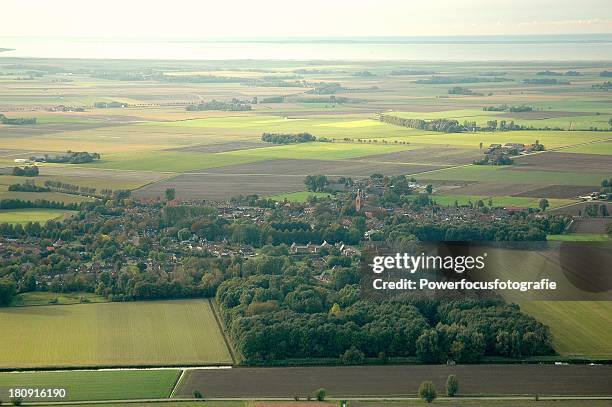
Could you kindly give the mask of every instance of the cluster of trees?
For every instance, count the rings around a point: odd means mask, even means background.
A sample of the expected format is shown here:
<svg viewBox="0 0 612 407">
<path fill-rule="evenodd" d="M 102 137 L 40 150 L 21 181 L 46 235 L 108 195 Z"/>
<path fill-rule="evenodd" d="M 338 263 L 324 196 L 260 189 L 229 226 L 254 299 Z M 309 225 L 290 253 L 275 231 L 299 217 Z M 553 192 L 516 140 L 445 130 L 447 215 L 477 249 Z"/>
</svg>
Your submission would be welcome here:
<svg viewBox="0 0 612 407">
<path fill-rule="evenodd" d="M 492 77 L 455 77 L 437 76 L 433 76 L 428 79 L 421 79 L 414 82 L 420 84 L 456 84 L 471 83 L 492 82 L 496 82 L 511 81 L 513 80 L 508 78 Z"/>
<path fill-rule="evenodd" d="M 268 97 L 265 97 L 261 99 L 261 103 L 283 103 L 285 98 L 283 97 L 285 96 L 272 96 Z"/>
<path fill-rule="evenodd" d="M 467 121 L 467 120 L 463 122 L 463 128 L 467 131 L 507 131 L 530 130 L 536 130 L 535 128 L 517 124 L 513 121 L 499 120 L 496 119 L 492 120 L 488 120 L 484 126 L 481 126 L 476 123 L 476 121 Z"/>
<path fill-rule="evenodd" d="M 12 173 L 12 175 L 16 176 L 33 177 L 38 176 L 39 174 L 39 170 L 38 166 L 34 165 L 30 166 L 26 166 L 22 168 L 20 167 L 14 167 Z"/>
<path fill-rule="evenodd" d="M 108 108 L 124 108 L 128 106 L 128 104 L 123 102 L 112 101 L 110 102 L 95 102 L 93 106 L 95 107 L 93 108 L 99 108 L 103 109 Z M 125 80 L 129 80 L 131 79 L 127 79 Z"/>
<path fill-rule="evenodd" d="M 533 128 L 515 124 L 513 121 L 508 122 L 504 120 L 499 121 L 495 120 L 487 121 L 486 126 L 480 126 L 474 121 L 464 121 L 463 125 L 454 119 L 434 119 L 429 121 L 421 119 L 413 119 L 403 118 L 391 115 L 379 114 L 379 120 L 386 123 L 406 127 L 424 130 L 449 133 L 458 133 L 468 131 L 505 131 L 534 129 Z"/>
<path fill-rule="evenodd" d="M 515 358 L 553 353 L 549 330 L 533 318 L 521 313 L 518 307 L 509 305 L 497 300 L 393 300 L 377 301 L 364 299 L 358 286 L 350 282 L 358 279 L 356 271 L 346 268 L 342 281 L 334 281 L 328 286 L 316 285 L 299 266 L 289 265 L 279 257 L 272 259 L 260 259 L 248 261 L 274 263 L 267 266 L 249 266 L 249 272 L 242 271 L 243 278 L 232 278 L 220 284 L 216 294 L 222 317 L 235 344 L 250 363 L 272 363 L 276 360 L 301 358 L 337 358 L 339 362 L 347 364 L 363 363 L 364 358 L 379 358 L 416 356 L 425 363 L 444 363 L 449 360 L 465 363 L 477 362 L 485 356 L 499 355 Z"/>
<path fill-rule="evenodd" d="M 571 82 L 559 80 L 554 78 L 534 78 L 532 79 L 525 79 L 524 78 L 523 83 L 527 84 L 546 85 L 567 85 Z"/>
<path fill-rule="evenodd" d="M 37 186 L 34 182 L 26 181 L 25 183 L 21 184 L 13 184 L 9 185 L 8 190 L 8 191 L 19 192 L 50 192 L 51 190 L 50 188 Z"/>
<path fill-rule="evenodd" d="M 484 95 L 482 93 L 474 92 L 470 89 L 463 87 L 462 87 L 457 86 L 452 88 L 448 89 L 448 94 L 469 95 L 480 96 Z"/>
<path fill-rule="evenodd" d="M 316 141 L 316 137 L 309 133 L 305 132 L 301 133 L 294 134 L 274 133 L 263 133 L 261 137 L 262 141 L 275 144 L 283 144 L 304 143 Z"/>
<path fill-rule="evenodd" d="M 37 119 L 35 118 L 26 118 L 22 117 L 16 118 L 7 118 L 4 114 L 0 114 L 0 122 L 1 124 L 10 125 L 32 125 L 37 123 Z"/>
<path fill-rule="evenodd" d="M 413 119 L 403 118 L 391 115 L 381 114 L 379 117 L 379 121 L 395 125 L 412 128 L 447 133 L 456 133 L 464 131 L 465 129 L 457 120 L 451 119 L 436 119 L 428 121 L 420 119 Z"/>
<path fill-rule="evenodd" d="M 433 71 L 422 70 L 408 69 L 401 69 L 399 70 L 394 70 L 390 72 L 390 75 L 395 76 L 403 76 L 412 75 L 416 76 L 421 75 L 432 75 L 436 73 Z"/>
<path fill-rule="evenodd" d="M 360 71 L 353 73 L 353 76 L 359 77 L 363 77 L 368 78 L 376 76 L 375 74 L 369 71 L 365 70 L 361 71 Z"/>
<path fill-rule="evenodd" d="M 596 89 L 606 91 L 610 91 L 608 90 L 612 89 L 612 82 L 610 81 L 606 81 L 600 84 L 595 84 L 591 85 L 592 89 Z"/>
<path fill-rule="evenodd" d="M 340 83 L 334 82 L 322 82 L 318 83 L 314 83 L 309 85 L 314 87 L 305 93 L 320 95 L 330 95 L 346 90 Z"/>
<path fill-rule="evenodd" d="M 92 162 L 96 160 L 100 160 L 101 157 L 99 153 L 80 152 L 67 151 L 66 153 L 58 155 L 52 155 L 46 154 L 40 157 L 38 156 L 34 156 L 30 158 L 33 161 L 40 161 L 52 163 L 62 163 L 79 164 Z"/>
<path fill-rule="evenodd" d="M 608 208 L 606 204 L 601 203 L 599 204 L 588 204 L 585 206 L 583 214 L 588 217 L 605 217 L 609 216 L 609 213 Z"/>
<path fill-rule="evenodd" d="M 497 111 L 518 112 L 529 112 L 533 111 L 533 107 L 526 105 L 511 105 L 503 104 L 501 105 L 495 105 L 483 107 L 483 111 Z"/>
<path fill-rule="evenodd" d="M 565 73 L 561 72 L 558 72 L 547 70 L 543 71 L 536 72 L 536 75 L 545 76 L 578 76 L 581 74 L 577 71 L 573 70 L 566 71 Z"/>
<path fill-rule="evenodd" d="M 28 201 L 17 199 L 2 199 L 0 202 L 0 209 L 11 209 L 34 208 L 64 209 L 71 210 L 76 210 L 80 207 L 76 203 L 68 204 L 61 202 L 51 201 L 42 199 L 33 201 Z"/>
<path fill-rule="evenodd" d="M 92 195 L 96 196 L 96 188 L 66 183 L 60 181 L 46 180 L 44 184 L 47 188 L 55 190 L 61 192 L 75 194 Z M 112 191 L 108 190 L 110 195 Z M 102 195 L 108 195 L 103 193 L 102 193 Z"/>
<path fill-rule="evenodd" d="M 209 102 L 200 103 L 196 105 L 188 105 L 186 108 L 187 111 L 207 111 L 211 110 L 224 111 L 247 111 L 251 110 L 251 106 L 248 102 L 242 101 L 234 98 L 229 102 L 225 102 L 213 100 Z"/>
<path fill-rule="evenodd" d="M 538 218 L 517 214 L 512 217 L 499 220 L 494 223 L 475 221 L 467 221 L 459 223 L 447 222 L 442 223 L 426 220 L 418 222 L 399 219 L 395 225 L 388 226 L 387 234 L 392 240 L 402 236 L 414 236 L 421 241 L 545 241 L 548 234 L 561 234 L 567 225 L 567 219 L 554 216 L 538 217 Z"/>
<path fill-rule="evenodd" d="M 337 96 L 332 94 L 327 97 L 323 96 L 301 97 L 296 97 L 289 99 L 296 103 L 327 103 L 332 104 L 355 103 L 362 103 L 366 101 L 362 99 L 352 98 Z"/>
<path fill-rule="evenodd" d="M 507 153 L 495 153 L 491 154 L 487 154 L 480 160 L 475 160 L 472 164 L 479 165 L 492 165 L 496 166 L 501 165 L 511 165 L 515 162 L 509 157 L 511 156 Z"/>
<path fill-rule="evenodd" d="M 329 184 L 328 178 L 324 175 L 309 175 L 304 178 L 304 183 L 309 191 L 316 192 L 322 192 L 326 189 Z"/>
<path fill-rule="evenodd" d="M 157 81 L 177 83 L 241 83 L 245 82 L 245 78 L 241 77 L 229 77 L 225 76 L 205 75 L 168 75 L 162 74 L 153 76 L 152 79 Z"/>
<path fill-rule="evenodd" d="M 17 288 L 15 282 L 9 278 L 4 277 L 0 279 L 0 307 L 7 306 L 11 304 L 12 300 L 17 293 Z"/>
</svg>

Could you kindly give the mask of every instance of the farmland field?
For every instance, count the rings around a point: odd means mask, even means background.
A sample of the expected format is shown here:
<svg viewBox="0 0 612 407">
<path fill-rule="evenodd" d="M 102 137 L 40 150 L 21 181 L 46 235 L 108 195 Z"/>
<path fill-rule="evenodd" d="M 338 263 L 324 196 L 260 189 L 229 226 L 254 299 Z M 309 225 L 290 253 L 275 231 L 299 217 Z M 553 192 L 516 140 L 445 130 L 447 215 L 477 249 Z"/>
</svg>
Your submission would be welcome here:
<svg viewBox="0 0 612 407">
<path fill-rule="evenodd" d="M 608 175 L 604 172 L 598 173 L 579 173 L 564 171 L 545 171 L 533 170 L 525 171 L 502 167 L 469 165 L 460 168 L 444 169 L 429 172 L 421 175 L 422 178 L 430 180 L 476 181 L 483 181 L 503 183 L 511 183 L 519 184 L 523 181 L 527 183 L 538 184 L 573 185 L 584 186 L 598 186 L 602 180 Z"/>
<path fill-rule="evenodd" d="M 10 306 L 30 306 L 56 304 L 57 305 L 67 305 L 83 303 L 85 302 L 89 303 L 108 302 L 105 298 L 92 293 L 83 292 L 69 293 L 60 293 L 45 291 L 34 291 L 20 294 L 16 296 Z"/>
<path fill-rule="evenodd" d="M 85 304 L 65 306 L 55 305 L 32 307 L 17 307 L 0 309 L 0 326 L 5 333 L 0 348 L 0 368 L 19 367 L 104 366 L 217 364 L 233 362 L 225 345 L 223 337 L 214 318 L 208 302 L 203 300 L 178 300 L 146 302 Z M 26 317 L 28 324 L 21 323 Z M 28 338 L 27 344 L 23 342 L 23 338 Z M 45 331 L 44 337 L 37 334 Z"/>
<path fill-rule="evenodd" d="M 189 396 L 194 390 L 201 389 L 211 397 L 245 398 L 290 397 L 294 395 L 307 395 L 315 389 L 324 387 L 330 396 L 337 397 L 381 396 L 396 397 L 406 396 L 414 397 L 420 383 L 424 380 L 432 380 L 438 389 L 443 389 L 447 375 L 454 374 L 461 379 L 461 395 L 513 394 L 568 395 L 574 394 L 593 395 L 610 395 L 609 376 L 612 372 L 612 366 L 596 366 L 574 365 L 567 366 L 514 364 L 516 365 L 459 365 L 455 366 L 435 365 L 335 367 L 254 368 L 238 368 L 218 370 L 203 370 L 189 371 L 179 387 L 176 397 Z"/>
<path fill-rule="evenodd" d="M 318 198 L 325 198 L 331 196 L 326 193 L 318 193 L 306 191 L 298 191 L 298 192 L 282 194 L 270 196 L 268 198 L 273 200 L 280 201 L 284 201 L 286 200 L 290 202 L 306 202 L 309 198 L 313 197 Z"/>
<path fill-rule="evenodd" d="M 534 301 L 530 302 L 520 302 L 521 309 L 532 315 L 549 326 L 553 335 L 556 350 L 563 355 L 589 356 L 596 357 L 610 357 L 612 353 L 612 344 L 610 340 L 612 333 L 612 301 Z"/>
<path fill-rule="evenodd" d="M 73 212 L 59 209 L 5 209 L 0 211 L 0 223 L 4 222 L 12 224 L 24 224 L 30 222 L 35 222 L 44 223 L 50 220 L 58 219 L 71 214 Z"/>
<path fill-rule="evenodd" d="M 65 400 L 74 401 L 103 400 L 115 400 L 161 398 L 168 397 L 172 388 L 180 375 L 180 370 L 174 369 L 166 370 L 102 371 L 74 371 L 52 372 L 0 372 L 0 387 L 5 388 L 11 387 L 28 388 L 65 388 L 67 395 Z"/>
<path fill-rule="evenodd" d="M 0 60 L 0 112 L 10 120 L 0 125 L 0 200 L 39 201 L 36 209 L 0 210 L 0 224 L 59 219 L 73 212 L 44 208 L 41 199 L 77 205 L 80 214 L 56 228 L 26 231 L 4 225 L 0 244 L 0 294 L 8 306 L 0 309 L 0 370 L 36 370 L 40 372 L 0 373 L 0 386 L 67 386 L 70 401 L 168 398 L 185 366 L 206 366 L 184 372 L 173 398 L 192 398 L 200 390 L 210 407 L 333 407 L 304 400 L 317 388 L 326 387 L 329 397 L 414 397 L 422 380 L 433 380 L 441 398 L 448 374 L 458 375 L 461 396 L 612 395 L 612 332 L 609 279 L 593 267 L 561 261 L 573 244 L 607 250 L 610 201 L 598 193 L 612 175 L 612 110 L 609 87 L 610 61 L 543 61 L 528 53 L 531 43 L 517 44 L 521 58 L 512 62 L 490 59 L 495 47 L 489 45 L 486 61 L 470 62 L 407 60 L 155 60 L 19 58 L 4 54 Z M 553 346 L 545 329 L 507 303 L 481 311 L 475 314 L 492 324 L 477 324 L 453 310 L 417 308 L 397 315 L 354 295 L 358 254 L 368 245 L 406 244 L 427 234 L 418 228 L 434 223 L 437 236 L 492 236 L 493 240 L 547 238 L 542 251 L 491 246 L 490 275 L 530 282 L 554 273 L 561 289 L 536 297 L 541 293 L 501 293 L 500 301 L 517 302 L 524 312 L 550 328 Z M 436 400 L 435 405 L 563 406 L 609 405 L 609 401 L 468 400 Z M 401 402 L 351 402 L 348 407 L 406 407 L 424 403 L 408 399 Z M 354 363 L 362 366 L 253 367 L 306 360 L 315 363 Z M 210 398 L 295 398 L 301 402 L 219 401 Z M 556 366 L 553 362 L 585 358 L 604 365 L 575 364 Z M 464 335 L 463 326 L 484 336 L 487 348 L 479 349 L 479 336 Z M 443 338 L 422 352 L 420 339 Z M 326 175 L 323 185 L 312 185 L 306 176 Z M 199 403 L 163 400 L 159 405 L 191 406 Z M 524 80 L 554 78 L 560 83 L 529 83 Z M 222 295 L 215 309 L 203 298 Z M 371 365 L 377 356 L 388 358 L 388 365 Z M 8 191 L 49 186 L 45 192 Z M 177 297 L 191 300 L 128 301 Z M 550 203 L 544 212 L 538 209 L 543 197 Z M 23 168 L 37 165 L 37 177 Z M 383 114 L 413 121 L 386 120 Z M 484 208 L 464 207 L 482 200 Z M 510 212 L 509 206 L 533 209 Z M 555 301 L 565 294 L 572 301 Z"/>
<path fill-rule="evenodd" d="M 467 195 L 461 195 L 435 194 L 430 197 L 441 205 L 447 206 L 454 205 L 456 201 L 460 205 L 465 205 L 471 202 L 475 205 L 480 199 L 485 205 L 489 205 L 489 200 L 490 198 L 493 207 L 506 206 L 514 206 L 521 207 L 538 208 L 540 199 L 536 198 L 530 198 L 511 196 L 487 196 L 477 195 L 473 196 Z M 547 200 L 551 208 L 570 204 L 576 202 L 576 201 L 568 199 L 551 199 L 553 198 Z"/>
</svg>

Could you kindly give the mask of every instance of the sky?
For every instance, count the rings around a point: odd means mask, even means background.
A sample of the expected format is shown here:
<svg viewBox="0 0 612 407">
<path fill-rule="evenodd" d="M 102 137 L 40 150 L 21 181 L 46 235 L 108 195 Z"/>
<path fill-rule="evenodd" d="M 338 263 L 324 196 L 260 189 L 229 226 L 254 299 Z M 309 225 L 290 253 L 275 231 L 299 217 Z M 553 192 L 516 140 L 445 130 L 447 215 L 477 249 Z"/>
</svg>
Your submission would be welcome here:
<svg viewBox="0 0 612 407">
<path fill-rule="evenodd" d="M 455 35 L 557 34 L 612 33 L 612 0 L 366 0 L 228 0 L 224 1 L 190 0 L 157 1 L 149 0 L 107 0 L 96 2 L 84 0 L 1 0 L 0 36 L 49 36 L 161 38 L 261 37 L 424 36 Z"/>
</svg>

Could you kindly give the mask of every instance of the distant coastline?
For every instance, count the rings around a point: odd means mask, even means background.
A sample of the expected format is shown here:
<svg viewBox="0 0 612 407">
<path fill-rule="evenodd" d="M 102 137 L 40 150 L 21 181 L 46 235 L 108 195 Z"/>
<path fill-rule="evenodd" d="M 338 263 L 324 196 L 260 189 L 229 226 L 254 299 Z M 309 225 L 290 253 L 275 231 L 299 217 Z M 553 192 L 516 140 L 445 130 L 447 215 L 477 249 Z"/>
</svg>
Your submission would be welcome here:
<svg viewBox="0 0 612 407">
<path fill-rule="evenodd" d="M 13 51 L 15 50 L 11 48 L 0 48 L 0 52 Z"/>
<path fill-rule="evenodd" d="M 4 47 L 14 49 L 9 53 L 0 54 L 4 58 L 70 58 L 95 59 L 180 60 L 282 60 L 305 61 L 315 60 L 336 61 L 496 61 L 612 61 L 612 34 L 594 34 L 590 35 L 517 35 L 495 36 L 432 36 L 410 37 L 357 37 L 265 38 L 103 38 L 79 37 L 0 37 L 0 41 Z"/>
</svg>

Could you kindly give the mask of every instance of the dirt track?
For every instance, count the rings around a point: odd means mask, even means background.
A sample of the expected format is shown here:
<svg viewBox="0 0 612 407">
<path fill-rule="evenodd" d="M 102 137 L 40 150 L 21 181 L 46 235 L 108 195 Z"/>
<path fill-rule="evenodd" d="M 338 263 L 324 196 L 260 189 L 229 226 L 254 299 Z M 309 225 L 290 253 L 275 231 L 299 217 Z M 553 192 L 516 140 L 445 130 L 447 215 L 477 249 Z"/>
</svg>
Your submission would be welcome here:
<svg viewBox="0 0 612 407">
<path fill-rule="evenodd" d="M 414 396 L 419 385 L 424 380 L 432 380 L 438 389 L 443 389 L 448 375 L 455 374 L 460 384 L 461 395 L 490 394 L 517 395 L 522 394 L 559 395 L 612 395 L 612 366 L 569 365 L 565 366 L 545 365 L 471 365 L 451 366 L 441 365 L 387 366 L 324 367 L 275 368 L 238 368 L 219 370 L 197 370 L 188 372 L 175 397 L 190 397 L 195 389 L 210 397 L 282 397 L 305 396 L 320 388 L 325 388 L 330 396 L 336 397 L 363 396 Z"/>
</svg>

